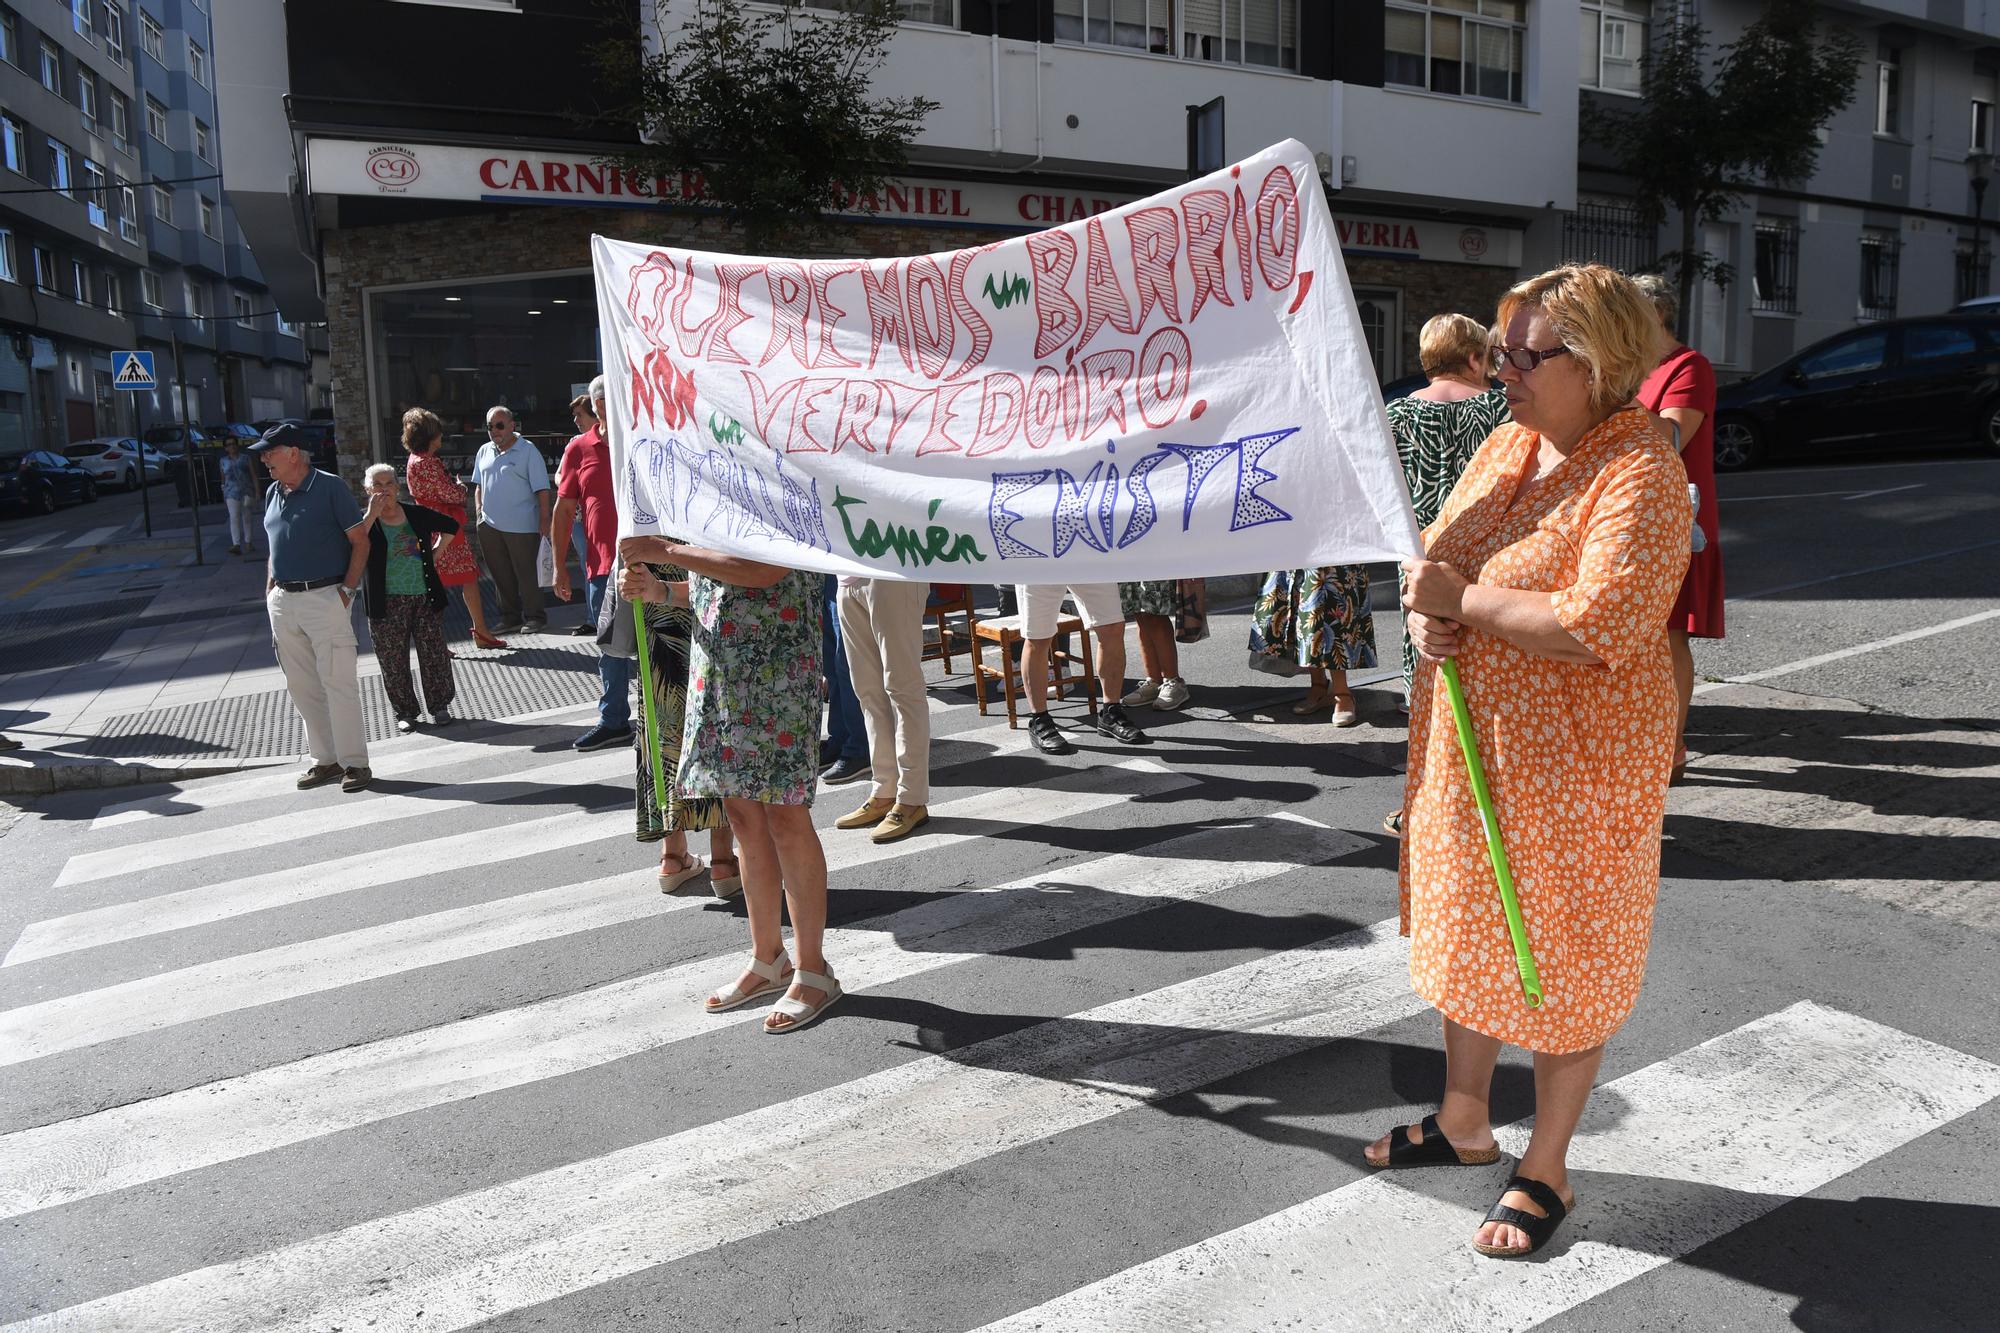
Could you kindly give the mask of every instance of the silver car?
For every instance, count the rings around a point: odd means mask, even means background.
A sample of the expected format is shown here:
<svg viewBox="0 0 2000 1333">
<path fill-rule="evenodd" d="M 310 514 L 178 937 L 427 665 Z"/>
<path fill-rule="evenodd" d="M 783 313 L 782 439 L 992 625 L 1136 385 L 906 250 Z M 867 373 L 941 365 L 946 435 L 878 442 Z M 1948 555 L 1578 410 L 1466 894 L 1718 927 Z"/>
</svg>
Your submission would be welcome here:
<svg viewBox="0 0 2000 1333">
<path fill-rule="evenodd" d="M 142 470 L 146 484 L 157 482 L 165 476 L 166 456 L 156 448 L 131 437 L 104 437 L 72 443 L 62 451 L 67 459 L 90 472 L 94 480 L 101 485 L 116 485 L 128 491 L 139 487 Z"/>
</svg>

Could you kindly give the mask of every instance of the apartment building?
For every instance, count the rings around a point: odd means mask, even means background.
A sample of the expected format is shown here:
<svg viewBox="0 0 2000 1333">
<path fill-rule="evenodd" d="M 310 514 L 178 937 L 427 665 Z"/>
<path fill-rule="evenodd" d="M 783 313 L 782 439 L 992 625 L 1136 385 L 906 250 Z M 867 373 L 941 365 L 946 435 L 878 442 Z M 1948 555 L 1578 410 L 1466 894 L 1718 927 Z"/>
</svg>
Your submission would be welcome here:
<svg viewBox="0 0 2000 1333">
<path fill-rule="evenodd" d="M 1238 158 L 1287 137 L 1303 140 L 1319 159 L 1382 378 L 1416 370 L 1415 333 L 1429 315 L 1456 308 L 1486 319 L 1530 252 L 1554 255 L 1575 192 L 1578 36 L 1574 0 L 904 0 L 898 36 L 875 81 L 881 94 L 921 93 L 940 103 L 917 137 L 909 168 L 829 250 L 878 256 L 949 249 L 1085 216 L 1186 178 L 1189 107 L 1219 109 L 1221 157 Z M 595 164 L 602 153 L 633 141 L 633 129 L 580 123 L 605 12 L 599 0 L 355 0 L 342 5 L 215 0 L 226 39 L 224 83 L 233 136 L 224 146 L 233 199 L 287 315 L 328 320 L 336 419 L 349 467 L 391 454 L 401 410 L 421 402 L 472 439 L 489 403 L 510 402 L 533 431 L 567 431 L 566 403 L 598 365 L 587 243 L 592 231 L 725 250 L 736 242 L 674 186 L 638 197 Z M 668 6 L 666 41 L 689 4 Z"/>
<path fill-rule="evenodd" d="M 35 447 L 60 448 L 70 441 L 133 428 L 133 404 L 111 387 L 111 351 L 136 345 L 128 310 L 136 297 L 145 254 L 133 181 L 144 174 L 136 138 L 136 101 L 129 15 L 122 5 L 95 0 L 8 0 L 0 5 L 0 224 L 0 453 Z"/>
<path fill-rule="evenodd" d="M 187 416 L 198 424 L 300 415 L 306 411 L 308 354 L 297 328 L 280 314 L 224 191 L 222 146 L 225 133 L 216 99 L 217 35 L 209 0 L 130 0 L 129 24 L 134 67 L 134 127 L 145 183 L 141 200 L 146 261 L 134 303 L 138 345 L 153 350 L 163 378 L 171 371 L 177 336 Z M 176 409 L 168 389 L 145 405 L 168 420 Z"/>
<path fill-rule="evenodd" d="M 1701 284 L 1692 314 L 1691 339 L 1725 374 L 1756 372 L 1829 335 L 1883 319 L 1943 312 L 1962 299 L 1990 293 L 2000 194 L 1984 198 L 1993 163 L 1995 106 L 2000 90 L 2000 8 L 1961 0 L 1887 0 L 1822 6 L 1822 23 L 1854 33 L 1864 51 L 1851 103 L 1824 128 L 1817 170 L 1805 181 L 1759 182 L 1730 216 L 1700 225 L 1700 246 L 1734 268 L 1735 282 Z M 1585 101 L 1638 96 L 1638 59 L 1658 23 L 1700 22 L 1716 50 L 1735 40 L 1763 9 L 1755 0 L 1586 0 L 1579 6 L 1581 79 Z M 1586 142 L 1579 158 L 1578 207 L 1564 223 L 1564 254 L 1641 268 L 1678 243 L 1678 218 L 1658 231 L 1637 224 L 1621 173 Z"/>
</svg>

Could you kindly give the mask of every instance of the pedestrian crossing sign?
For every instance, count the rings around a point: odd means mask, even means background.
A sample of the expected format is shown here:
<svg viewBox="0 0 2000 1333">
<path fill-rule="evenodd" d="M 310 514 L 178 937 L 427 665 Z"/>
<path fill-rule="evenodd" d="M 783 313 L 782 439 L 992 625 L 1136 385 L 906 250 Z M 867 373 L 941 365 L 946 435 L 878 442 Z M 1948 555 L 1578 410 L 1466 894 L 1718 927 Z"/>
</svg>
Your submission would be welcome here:
<svg viewBox="0 0 2000 1333">
<path fill-rule="evenodd" d="M 113 358 L 116 369 L 113 376 L 113 388 L 124 390 L 150 390 L 156 388 L 154 353 L 134 350 L 114 352 Z"/>
</svg>

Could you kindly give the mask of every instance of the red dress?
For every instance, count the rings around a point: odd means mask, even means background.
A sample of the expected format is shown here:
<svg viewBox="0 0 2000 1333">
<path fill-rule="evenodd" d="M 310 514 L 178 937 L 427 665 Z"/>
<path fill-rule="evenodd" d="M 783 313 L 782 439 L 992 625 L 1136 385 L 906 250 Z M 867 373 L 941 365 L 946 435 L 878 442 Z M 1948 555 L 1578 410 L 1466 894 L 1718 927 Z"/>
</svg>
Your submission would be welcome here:
<svg viewBox="0 0 2000 1333">
<path fill-rule="evenodd" d="M 405 472 L 412 501 L 448 515 L 460 524 L 459 534 L 434 560 L 440 582 L 448 588 L 476 583 L 480 574 L 471 547 L 471 531 L 467 528 L 465 506 L 469 497 L 465 488 L 452 478 L 434 455 L 412 453 Z"/>
<path fill-rule="evenodd" d="M 1705 549 L 1694 554 L 1667 625 L 1699 638 L 1724 638 L 1724 582 L 1714 464 L 1713 429 L 1716 400 L 1714 371 L 1708 359 L 1696 350 L 1683 346 L 1670 353 L 1650 374 L 1639 391 L 1640 402 L 1654 414 L 1676 406 L 1702 412 L 1703 420 L 1692 440 L 1684 441 L 1681 456 L 1689 482 L 1700 490 L 1695 520 L 1706 538 Z"/>
</svg>

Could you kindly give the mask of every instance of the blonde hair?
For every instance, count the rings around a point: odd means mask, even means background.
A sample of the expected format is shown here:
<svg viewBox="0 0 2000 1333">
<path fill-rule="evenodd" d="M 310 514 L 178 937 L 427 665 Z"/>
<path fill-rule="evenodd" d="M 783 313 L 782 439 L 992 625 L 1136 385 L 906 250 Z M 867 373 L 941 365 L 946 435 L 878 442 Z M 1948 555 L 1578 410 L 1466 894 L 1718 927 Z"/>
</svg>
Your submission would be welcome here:
<svg viewBox="0 0 2000 1333">
<path fill-rule="evenodd" d="M 1563 344 L 1587 369 L 1590 385 L 1589 398 L 1592 409 L 1605 413 L 1632 399 L 1658 360 L 1659 322 L 1653 306 L 1632 280 L 1602 264 L 1565 265 L 1517 284 L 1504 295 L 1499 306 L 1499 322 L 1504 329 L 1523 308 L 1535 308 L 1548 320 Z"/>
<path fill-rule="evenodd" d="M 1419 333 L 1419 360 L 1424 373 L 1433 377 L 1463 368 L 1475 359 L 1483 370 L 1490 364 L 1491 351 L 1487 328 L 1462 313 L 1448 313 L 1434 316 L 1425 322 Z"/>
<path fill-rule="evenodd" d="M 387 474 L 393 481 L 397 475 L 395 467 L 385 462 L 371 464 L 365 471 L 363 478 L 365 488 L 371 486 L 376 475 Z"/>
</svg>

